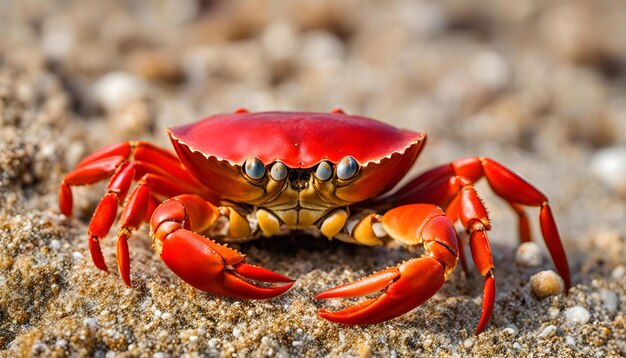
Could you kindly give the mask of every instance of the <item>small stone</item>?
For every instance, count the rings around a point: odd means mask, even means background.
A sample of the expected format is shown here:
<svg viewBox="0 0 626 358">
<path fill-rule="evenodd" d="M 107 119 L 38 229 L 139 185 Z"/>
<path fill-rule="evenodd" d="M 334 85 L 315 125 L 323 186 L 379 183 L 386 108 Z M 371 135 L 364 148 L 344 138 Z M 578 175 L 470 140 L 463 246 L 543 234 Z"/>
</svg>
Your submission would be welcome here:
<svg viewBox="0 0 626 358">
<path fill-rule="evenodd" d="M 172 315 L 168 312 L 164 312 L 161 317 L 164 320 L 166 320 L 170 318 L 171 316 Z"/>
<path fill-rule="evenodd" d="M 555 325 L 548 325 L 539 333 L 538 338 L 547 338 L 551 337 L 556 334 L 557 328 Z"/>
<path fill-rule="evenodd" d="M 555 307 L 550 307 L 548 310 L 548 314 L 550 318 L 554 318 L 558 317 L 560 313 L 560 309 Z"/>
<path fill-rule="evenodd" d="M 463 343 L 464 348 L 468 349 L 472 347 L 474 344 L 474 339 L 472 338 L 467 338 Z"/>
<path fill-rule="evenodd" d="M 83 255 L 79 252 L 76 251 L 72 252 L 72 258 L 76 260 L 84 258 L 83 257 Z"/>
<path fill-rule="evenodd" d="M 515 259 L 517 264 L 528 267 L 536 267 L 542 264 L 543 259 L 543 255 L 542 251 L 540 247 L 537 243 L 533 242 L 525 242 L 520 244 L 516 251 L 516 255 Z"/>
<path fill-rule="evenodd" d="M 626 266 L 622 265 L 619 265 L 612 270 L 611 274 L 611 278 L 615 280 L 621 280 L 626 274 Z"/>
<path fill-rule="evenodd" d="M 520 343 L 516 342 L 513 344 L 513 348 L 518 350 L 521 349 L 522 349 L 522 347 Z"/>
<path fill-rule="evenodd" d="M 59 240 L 55 239 L 52 239 L 50 243 L 50 248 L 54 250 L 59 250 L 61 247 L 61 242 Z"/>
<path fill-rule="evenodd" d="M 232 335 L 235 337 L 240 337 L 241 335 L 241 331 L 240 329 L 235 327 L 234 329 L 233 327 Z"/>
<path fill-rule="evenodd" d="M 94 85 L 93 90 L 95 98 L 101 106 L 110 112 L 116 112 L 121 109 L 127 104 L 146 97 L 148 92 L 148 85 L 141 79 L 129 73 L 123 72 L 111 72 L 99 79 Z"/>
<path fill-rule="evenodd" d="M 552 270 L 546 270 L 531 276 L 530 281 L 531 288 L 534 294 L 541 298 L 542 298 L 557 294 L 563 291 L 564 287 L 564 283 L 561 277 Z"/>
<path fill-rule="evenodd" d="M 566 309 L 564 313 L 565 317 L 565 323 L 569 325 L 576 325 L 580 324 L 582 325 L 587 323 L 590 319 L 590 315 L 589 311 L 585 308 L 581 306 L 574 306 Z"/>
<path fill-rule="evenodd" d="M 188 336 L 190 337 L 188 338 L 190 342 L 196 342 L 198 340 L 198 336 L 196 335 L 190 335 L 192 336 Z"/>
<path fill-rule="evenodd" d="M 518 332 L 518 328 L 513 324 L 508 324 L 503 330 L 502 328 L 502 332 L 508 335 L 512 336 L 516 336 Z"/>
<path fill-rule="evenodd" d="M 607 311 L 612 312 L 612 313 L 617 311 L 617 310 L 619 299 L 616 293 L 607 289 L 601 289 L 600 292 L 600 297 L 602 301 L 602 307 L 606 309 Z"/>
<path fill-rule="evenodd" d="M 574 338 L 572 336 L 568 335 L 566 337 L 565 335 L 565 340 L 566 344 L 572 346 L 576 346 L 576 342 Z"/>
<path fill-rule="evenodd" d="M 600 150 L 595 153 L 591 159 L 590 167 L 591 173 L 613 189 L 622 193 L 626 193 L 626 146 L 617 146 Z"/>
<path fill-rule="evenodd" d="M 98 323 L 96 319 L 92 317 L 87 317 L 83 319 L 83 324 L 91 328 L 98 328 Z"/>
</svg>

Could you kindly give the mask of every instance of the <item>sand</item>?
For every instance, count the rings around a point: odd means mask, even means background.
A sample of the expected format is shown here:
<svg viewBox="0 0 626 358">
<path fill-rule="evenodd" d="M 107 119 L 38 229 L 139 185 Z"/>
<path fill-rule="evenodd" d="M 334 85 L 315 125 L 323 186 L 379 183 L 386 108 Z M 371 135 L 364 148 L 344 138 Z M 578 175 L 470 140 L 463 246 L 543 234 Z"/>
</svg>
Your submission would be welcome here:
<svg viewBox="0 0 626 358">
<path fill-rule="evenodd" d="M 626 239 L 624 179 L 611 168 L 591 165 L 602 150 L 626 146 L 626 7 L 613 1 L 540 3 L 521 1 L 506 6 L 498 2 L 396 2 L 384 7 L 378 2 L 280 1 L 197 2 L 189 0 L 139 4 L 48 1 L 44 3 L 4 2 L 0 6 L 0 168 L 0 355 L 9 356 L 384 356 L 450 356 L 617 357 L 626 355 Z M 490 156 L 516 170 L 548 195 L 568 254 L 573 284 L 569 293 L 540 298 L 531 290 L 530 276 L 553 268 L 536 228 L 534 232 L 542 255 L 516 259 L 516 223 L 508 207 L 482 182 L 477 187 L 490 211 L 497 286 L 495 312 L 487 329 L 477 337 L 473 335 L 480 314 L 482 279 L 476 272 L 466 276 L 459 268 L 432 299 L 409 313 L 386 323 L 361 327 L 339 326 L 316 317 L 318 308 L 341 308 L 346 301 L 314 301 L 317 292 L 413 257 L 400 247 L 359 247 L 297 234 L 235 246 L 248 255 L 248 260 L 299 280 L 291 290 L 281 297 L 261 302 L 217 297 L 197 291 L 172 274 L 153 251 L 145 226 L 130 242 L 133 288 L 126 288 L 116 271 L 113 234 L 102 243 L 110 274 L 98 270 L 90 260 L 85 229 L 105 186 L 99 185 L 75 189 L 75 217 L 65 218 L 58 210 L 58 184 L 82 157 L 101 146 L 125 140 L 145 139 L 169 148 L 164 128 L 244 106 L 253 111 L 270 110 L 326 111 L 337 105 L 352 113 L 378 118 L 398 126 L 429 132 L 428 144 L 411 175 L 452 160 L 473 155 Z M 536 227 L 537 209 L 528 211 Z"/>
</svg>

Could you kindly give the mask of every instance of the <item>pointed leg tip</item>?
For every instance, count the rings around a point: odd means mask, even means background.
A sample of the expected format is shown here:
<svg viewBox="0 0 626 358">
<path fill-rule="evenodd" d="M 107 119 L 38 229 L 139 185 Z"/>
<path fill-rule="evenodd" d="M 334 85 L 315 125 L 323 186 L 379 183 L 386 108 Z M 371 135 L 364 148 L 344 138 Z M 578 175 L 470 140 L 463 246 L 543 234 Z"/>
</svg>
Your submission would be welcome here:
<svg viewBox="0 0 626 358">
<path fill-rule="evenodd" d="M 106 264 L 100 247 L 98 238 L 93 236 L 89 236 L 89 248 L 91 256 L 95 266 L 99 269 L 108 273 L 108 268 Z"/>
</svg>

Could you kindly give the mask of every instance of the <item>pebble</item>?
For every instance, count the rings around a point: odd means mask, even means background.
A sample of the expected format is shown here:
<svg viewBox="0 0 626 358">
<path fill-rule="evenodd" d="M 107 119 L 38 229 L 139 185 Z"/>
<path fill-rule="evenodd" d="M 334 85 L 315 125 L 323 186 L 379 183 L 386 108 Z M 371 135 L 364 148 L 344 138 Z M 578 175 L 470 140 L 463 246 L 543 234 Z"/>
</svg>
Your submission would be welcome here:
<svg viewBox="0 0 626 358">
<path fill-rule="evenodd" d="M 502 88 L 508 83 L 510 76 L 510 70 L 506 61 L 498 54 L 495 52 L 488 51 L 481 53 L 472 61 L 470 70 L 475 79 L 485 86 L 495 89 Z"/>
<path fill-rule="evenodd" d="M 126 72 L 116 71 L 118 72 L 111 72 L 105 75 L 96 82 L 93 87 L 93 91 L 96 101 L 109 112 L 116 112 L 123 108 L 128 103 L 145 98 L 148 93 L 148 86 L 143 80 L 136 76 Z"/>
<path fill-rule="evenodd" d="M 610 290 L 606 289 L 601 289 L 600 292 L 600 297 L 602 301 L 602 307 L 606 309 L 607 311 L 612 312 L 616 312 L 617 310 L 619 299 L 616 293 Z"/>
<path fill-rule="evenodd" d="M 512 336 L 516 336 L 518 332 L 518 328 L 513 324 L 508 324 L 503 330 L 502 328 L 502 332 L 508 335 Z"/>
<path fill-rule="evenodd" d="M 557 294 L 563 291 L 564 287 L 564 283 L 561 277 L 552 270 L 545 270 L 547 271 L 542 271 L 530 277 L 530 282 L 531 288 L 534 294 L 541 298 L 542 298 Z"/>
<path fill-rule="evenodd" d="M 550 317 L 551 318 L 556 318 L 560 313 L 560 309 L 555 307 L 550 307 L 548 310 L 548 314 Z"/>
<path fill-rule="evenodd" d="M 520 244 L 516 251 L 516 255 L 515 259 L 517 264 L 528 267 L 536 267 L 542 264 L 543 259 L 543 255 L 541 247 L 537 243 L 533 242 L 525 242 Z"/>
<path fill-rule="evenodd" d="M 474 344 L 474 339 L 472 338 L 467 338 L 463 343 L 464 348 L 468 349 L 472 347 Z"/>
<path fill-rule="evenodd" d="M 61 244 L 60 240 L 54 239 L 50 241 L 50 248 L 54 250 L 59 250 L 61 248 Z"/>
<path fill-rule="evenodd" d="M 590 164 L 591 173 L 613 189 L 622 193 L 626 193 L 626 146 L 616 146 L 603 149 L 598 151 L 592 156 Z"/>
<path fill-rule="evenodd" d="M 551 337 L 556 334 L 557 329 L 558 328 L 554 325 L 548 325 L 539 333 L 538 338 L 547 338 Z"/>
<path fill-rule="evenodd" d="M 619 265 L 612 270 L 611 274 L 611 278 L 612 278 L 615 280 L 619 280 L 626 276 L 626 266 L 622 265 Z"/>
<path fill-rule="evenodd" d="M 566 337 L 565 335 L 565 340 L 566 344 L 572 346 L 576 346 L 576 342 L 574 338 L 572 336 L 568 335 Z"/>
<path fill-rule="evenodd" d="M 520 343 L 516 342 L 513 344 L 513 348 L 518 350 L 521 349 L 522 349 L 522 347 Z"/>
<path fill-rule="evenodd" d="M 589 311 L 585 308 L 581 306 L 574 306 L 566 309 L 564 313 L 565 317 L 565 323 L 569 325 L 586 324 L 590 319 L 590 315 Z"/>
<path fill-rule="evenodd" d="M 92 317 L 87 317 L 83 319 L 83 324 L 91 328 L 98 328 L 98 323 L 96 319 Z"/>
<path fill-rule="evenodd" d="M 71 253 L 72 257 L 72 258 L 76 260 L 84 258 L 83 257 L 83 256 L 80 252 L 76 251 L 75 251 Z"/>
</svg>

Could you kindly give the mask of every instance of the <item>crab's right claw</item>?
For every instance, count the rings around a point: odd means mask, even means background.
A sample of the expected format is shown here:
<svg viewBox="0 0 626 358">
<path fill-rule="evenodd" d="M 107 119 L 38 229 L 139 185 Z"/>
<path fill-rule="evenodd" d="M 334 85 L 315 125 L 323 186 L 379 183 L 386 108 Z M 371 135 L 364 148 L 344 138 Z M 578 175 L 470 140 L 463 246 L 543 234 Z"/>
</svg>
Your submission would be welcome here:
<svg viewBox="0 0 626 358">
<path fill-rule="evenodd" d="M 156 235 L 157 248 L 164 263 L 178 276 L 192 286 L 203 291 L 218 295 L 250 299 L 263 299 L 277 296 L 285 292 L 294 284 L 294 280 L 264 268 L 244 263 L 245 257 L 237 251 L 193 232 L 180 227 L 161 237 L 158 230 Z M 167 230 L 168 222 L 158 228 Z M 158 243 L 163 244 L 159 251 Z"/>
<path fill-rule="evenodd" d="M 318 314 L 323 318 L 335 322 L 352 325 L 362 325 L 382 322 L 399 316 L 420 305 L 434 295 L 442 286 L 445 280 L 444 267 L 437 259 L 430 257 L 423 257 L 406 261 L 398 266 L 377 272 L 363 279 L 327 290 L 317 295 L 316 299 L 353 297 L 366 295 L 383 290 L 382 294 L 339 311 L 331 312 L 321 309 Z"/>
</svg>

